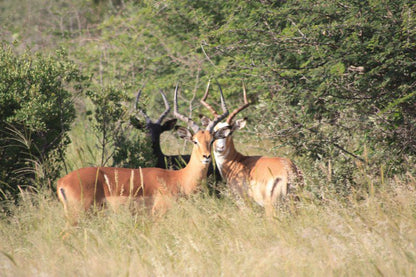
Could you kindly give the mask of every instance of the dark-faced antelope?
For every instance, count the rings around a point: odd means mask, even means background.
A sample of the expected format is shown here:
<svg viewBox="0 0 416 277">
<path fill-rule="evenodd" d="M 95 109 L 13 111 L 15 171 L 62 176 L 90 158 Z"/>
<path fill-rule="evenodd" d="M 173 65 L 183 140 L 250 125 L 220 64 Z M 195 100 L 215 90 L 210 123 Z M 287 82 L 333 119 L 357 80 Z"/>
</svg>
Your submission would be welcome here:
<svg viewBox="0 0 416 277">
<path fill-rule="evenodd" d="M 136 97 L 135 108 L 145 119 L 145 125 L 142 124 L 140 120 L 137 116 L 130 122 L 138 129 L 145 129 L 151 140 L 153 153 L 156 156 L 157 160 L 155 167 L 161 168 L 172 169 L 180 169 L 185 167 L 188 163 L 190 159 L 190 155 L 165 155 L 162 151 L 160 143 L 160 138 L 162 133 L 166 131 L 172 130 L 176 125 L 178 119 L 171 119 L 166 121 L 162 124 L 163 121 L 170 111 L 170 106 L 163 91 L 160 91 L 165 105 L 165 110 L 156 121 L 152 121 L 148 115 L 141 109 L 139 107 L 139 100 L 142 91 L 141 88 L 138 92 Z"/>
<path fill-rule="evenodd" d="M 243 86 L 244 100 L 244 104 L 237 108 L 228 116 L 227 120 L 216 125 L 215 129 L 218 137 L 213 144 L 213 148 L 216 164 L 223 178 L 227 181 L 227 185 L 234 191 L 243 197 L 249 197 L 262 206 L 266 207 L 266 213 L 271 214 L 273 206 L 279 199 L 287 195 L 292 186 L 295 185 L 295 181 L 302 183 L 302 178 L 301 173 L 290 159 L 278 157 L 250 156 L 246 156 L 237 151 L 234 145 L 232 135 L 234 131 L 241 129 L 246 125 L 246 119 L 233 120 L 238 113 L 249 106 L 247 99 L 245 88 Z M 202 98 L 205 100 L 208 93 Z M 211 112 L 215 115 L 214 108 Z"/>
<path fill-rule="evenodd" d="M 177 128 L 180 137 L 193 142 L 193 148 L 189 162 L 184 169 L 172 170 L 157 168 L 141 168 L 137 169 L 102 167 L 89 167 L 76 170 L 58 180 L 57 191 L 58 196 L 63 204 L 67 216 L 71 223 L 76 223 L 79 211 L 87 210 L 94 205 L 100 206 L 106 202 L 113 206 L 123 203 L 130 199 L 135 200 L 144 199 L 147 206 L 152 208 L 152 212 L 166 209 L 166 197 L 173 196 L 180 194 L 188 195 L 196 191 L 199 185 L 206 179 L 208 167 L 211 160 L 211 146 L 214 139 L 218 139 L 214 130 L 215 125 L 227 116 L 228 112 L 218 116 L 203 130 L 191 119 L 177 112 L 177 100 L 178 86 L 176 86 L 174 97 L 174 116 L 186 123 L 194 132 L 182 127 Z"/>
</svg>

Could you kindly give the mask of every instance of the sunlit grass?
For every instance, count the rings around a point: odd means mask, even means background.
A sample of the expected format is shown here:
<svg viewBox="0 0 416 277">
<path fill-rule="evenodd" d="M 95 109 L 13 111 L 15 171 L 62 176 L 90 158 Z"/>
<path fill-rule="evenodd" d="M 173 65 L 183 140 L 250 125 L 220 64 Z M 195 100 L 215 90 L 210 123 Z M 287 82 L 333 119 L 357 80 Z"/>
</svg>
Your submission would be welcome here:
<svg viewBox="0 0 416 277">
<path fill-rule="evenodd" d="M 266 218 L 261 209 L 238 205 L 226 196 L 220 199 L 210 196 L 203 192 L 186 199 L 179 199 L 165 215 L 154 218 L 142 212 L 132 213 L 125 207 L 116 212 L 106 210 L 85 216 L 77 227 L 66 227 L 61 205 L 56 198 L 45 193 L 37 195 L 26 195 L 19 205 L 12 208 L 10 217 L 3 215 L 0 222 L 0 276 L 99 276 L 148 276 L 152 275 L 163 276 L 280 276 L 292 275 L 315 276 L 367 276 L 371 275 L 404 276 L 414 276 L 416 272 L 416 193 L 412 182 L 404 183 L 398 182 L 377 190 L 374 196 L 358 201 L 353 196 L 347 200 L 329 194 L 326 200 L 304 200 L 299 203 L 290 203 L 279 209 L 273 219 Z"/>
<path fill-rule="evenodd" d="M 11 204 L 8 210 L 10 214 L 0 214 L 0 276 L 236 276 L 372 276 L 376 275 L 399 276 L 414 276 L 416 272 L 416 180 L 409 175 L 386 180 L 383 176 L 376 177 L 363 165 L 357 165 L 357 183 L 362 183 L 363 187 L 346 196 L 338 195 L 325 183 L 331 181 L 330 169 L 327 164 L 306 167 L 305 161 L 298 159 L 297 163 L 301 168 L 320 170 L 321 174 L 305 171 L 309 193 L 298 202 L 288 201 L 276 209 L 274 218 L 266 217 L 262 209 L 248 201 L 244 206 L 223 189 L 223 198 L 211 197 L 205 190 L 188 198 L 179 198 L 166 214 L 154 218 L 144 211 L 131 212 L 128 207 L 122 207 L 116 212 L 109 209 L 97 211 L 83 216 L 77 227 L 67 227 L 62 206 L 52 191 L 42 191 L 37 194 L 22 194 L 18 205 Z M 90 128 L 79 123 L 74 126 L 71 132 L 72 143 L 68 147 L 66 160 L 69 170 L 99 164 L 100 153 L 96 146 L 97 140 Z M 184 144 L 171 132 L 162 136 L 162 144 L 166 154 L 189 153 L 189 145 Z M 255 147 L 247 148 L 248 144 L 239 143 L 239 147 L 249 154 L 265 154 Z M 317 179 L 327 174 L 327 179 Z"/>
<path fill-rule="evenodd" d="M 84 215 L 77 227 L 68 227 L 65 221 L 63 209 L 53 192 L 43 191 L 37 194 L 22 194 L 18 205 L 11 204 L 9 208 L 10 214 L 0 214 L 0 276 L 216 276 L 372 276 L 376 275 L 399 276 L 415 276 L 416 269 L 416 179 L 409 175 L 386 180 L 382 177 L 372 178 L 372 174 L 363 167 L 357 169 L 357 176 L 362 178 L 363 187 L 346 196 L 334 193 L 324 180 L 314 179 L 313 172 L 304 172 L 308 183 L 308 190 L 313 194 L 307 194 L 298 202 L 288 201 L 276 209 L 274 218 L 267 218 L 261 208 L 249 202 L 244 205 L 237 201 L 223 188 L 223 198 L 212 197 L 205 190 L 188 198 L 179 198 L 166 214 L 154 218 L 144 211 L 132 213 L 128 207 L 121 207 L 117 212 L 107 209 Z M 92 139 L 85 143 L 90 134 L 78 126 L 72 131 L 73 143 L 68 149 L 68 160 L 72 169 L 93 164 L 97 153 Z M 172 151 L 179 145 L 171 133 L 162 143 Z M 325 174 L 327 168 L 315 166 Z M 85 152 L 86 145 L 92 149 Z M 81 146 L 84 151 L 76 152 Z"/>
</svg>

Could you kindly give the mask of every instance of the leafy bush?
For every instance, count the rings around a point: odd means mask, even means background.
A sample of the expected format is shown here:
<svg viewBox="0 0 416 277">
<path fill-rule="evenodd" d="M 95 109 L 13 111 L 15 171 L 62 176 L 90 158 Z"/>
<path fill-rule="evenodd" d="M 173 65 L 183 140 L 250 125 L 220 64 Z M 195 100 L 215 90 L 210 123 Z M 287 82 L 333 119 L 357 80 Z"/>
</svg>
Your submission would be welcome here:
<svg viewBox="0 0 416 277">
<path fill-rule="evenodd" d="M 138 130 L 130 124 L 130 113 L 127 103 L 131 103 L 131 99 L 125 90 L 118 89 L 114 86 L 109 86 L 104 88 L 90 91 L 86 94 L 94 105 L 94 110 L 89 112 L 89 119 L 92 123 L 93 128 L 97 138 L 98 144 L 101 154 L 101 166 L 107 165 L 136 168 L 155 165 L 155 157 L 153 157 L 150 141 L 146 135 L 146 130 Z"/>
<path fill-rule="evenodd" d="M 268 94 L 263 93 L 260 102 L 270 115 L 267 120 L 274 126 L 267 131 L 277 139 L 292 146 L 298 155 L 307 156 L 312 162 L 319 160 L 325 163 L 327 168 L 331 168 L 333 176 L 332 182 L 340 191 L 362 182 L 356 170 L 358 164 L 366 164 L 376 174 L 394 174 L 412 169 L 416 150 L 415 146 L 416 100 L 414 79 L 416 71 L 414 52 L 416 48 L 416 22 L 414 18 L 416 7 L 406 1 L 399 4 L 395 1 L 365 1 L 341 5 L 336 2 L 290 1 L 280 9 L 268 11 L 258 9 L 257 17 L 264 18 L 263 24 L 270 28 L 267 32 L 265 26 L 261 35 L 264 46 L 258 45 L 248 51 L 251 60 L 263 53 L 254 66 L 267 85 Z M 249 35 L 241 34 L 239 40 L 257 34 L 248 30 Z M 233 50 L 229 55 L 236 55 Z"/>
<path fill-rule="evenodd" d="M 75 64 L 69 60 L 66 53 L 61 50 L 57 51 L 55 56 L 44 56 L 27 51 L 21 55 L 17 55 L 13 52 L 12 47 L 2 44 L 0 48 L 0 154 L 0 184 L 1 198 L 15 195 L 19 188 L 32 187 L 42 184 L 52 187 L 52 181 L 58 176 L 59 172 L 64 165 L 65 146 L 70 142 L 67 133 L 75 116 L 75 111 L 71 95 L 82 89 L 82 84 L 86 79 L 80 72 Z"/>
</svg>

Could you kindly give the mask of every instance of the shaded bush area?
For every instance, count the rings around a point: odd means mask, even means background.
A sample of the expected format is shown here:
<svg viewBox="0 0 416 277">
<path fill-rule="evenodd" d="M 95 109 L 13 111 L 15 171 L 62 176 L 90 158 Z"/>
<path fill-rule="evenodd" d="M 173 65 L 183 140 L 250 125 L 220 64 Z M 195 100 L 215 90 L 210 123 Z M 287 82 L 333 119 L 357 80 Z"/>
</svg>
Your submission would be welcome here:
<svg viewBox="0 0 416 277">
<path fill-rule="evenodd" d="M 72 93 L 82 90 L 82 84 L 85 78 L 74 63 L 69 60 L 64 51 L 57 51 L 55 56 L 45 56 L 27 51 L 23 54 L 19 55 L 13 52 L 12 48 L 3 44 L 0 48 L 0 174 L 0 199 L 17 193 L 19 188 L 32 187 L 41 184 L 51 187 L 51 180 L 56 179 L 64 165 L 65 147 L 70 142 L 67 134 L 75 117 L 75 109 L 72 100 Z"/>
</svg>

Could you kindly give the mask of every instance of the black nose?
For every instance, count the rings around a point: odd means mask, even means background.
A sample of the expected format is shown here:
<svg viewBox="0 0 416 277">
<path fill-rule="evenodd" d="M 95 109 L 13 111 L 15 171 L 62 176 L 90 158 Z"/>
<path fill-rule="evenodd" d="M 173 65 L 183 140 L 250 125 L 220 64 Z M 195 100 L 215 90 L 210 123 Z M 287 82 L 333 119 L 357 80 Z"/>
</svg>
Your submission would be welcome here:
<svg viewBox="0 0 416 277">
<path fill-rule="evenodd" d="M 207 159 L 210 159 L 211 154 L 210 156 L 210 154 L 206 155 L 204 153 L 203 157 Z"/>
</svg>

